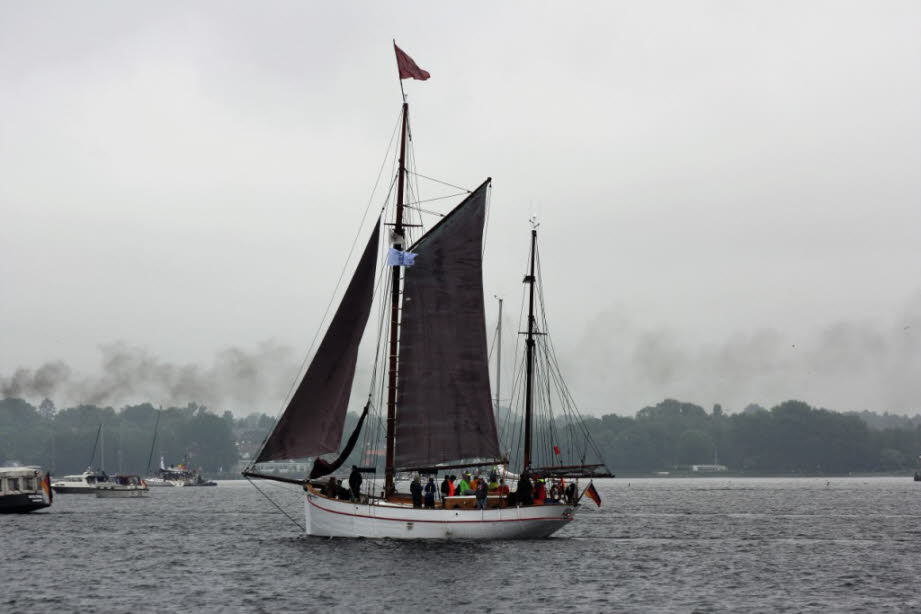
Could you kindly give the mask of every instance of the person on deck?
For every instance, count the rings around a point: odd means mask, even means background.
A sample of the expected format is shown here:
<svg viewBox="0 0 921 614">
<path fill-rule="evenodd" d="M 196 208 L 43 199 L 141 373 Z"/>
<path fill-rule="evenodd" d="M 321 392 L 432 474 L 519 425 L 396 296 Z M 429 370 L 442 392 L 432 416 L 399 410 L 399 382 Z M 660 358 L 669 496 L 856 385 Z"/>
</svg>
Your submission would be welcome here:
<svg viewBox="0 0 921 614">
<path fill-rule="evenodd" d="M 424 503 L 426 508 L 435 508 L 435 500 L 437 488 L 433 477 L 429 477 L 428 481 L 424 488 Z"/>
<path fill-rule="evenodd" d="M 497 480 L 497 477 L 494 472 L 490 477 L 488 488 L 490 491 L 494 491 L 499 488 L 499 484 Z"/>
<path fill-rule="evenodd" d="M 565 498 L 566 502 L 572 505 L 576 503 L 576 497 L 577 487 L 575 481 L 571 481 L 566 488 L 565 493 Z"/>
<path fill-rule="evenodd" d="M 361 473 L 356 465 L 352 465 L 352 470 L 348 479 L 351 496 L 351 501 L 358 501 L 360 498 L 362 479 Z"/>
<path fill-rule="evenodd" d="M 532 487 L 529 474 L 525 471 L 519 478 L 516 496 L 517 504 L 524 505 L 529 505 L 533 504 Z"/>
<path fill-rule="evenodd" d="M 419 475 L 415 475 L 410 485 L 410 490 L 412 498 L 413 508 L 422 508 L 422 486 L 419 479 Z"/>
<path fill-rule="evenodd" d="M 476 509 L 485 510 L 487 506 L 488 496 L 488 487 L 486 481 L 481 478 L 478 482 L 476 490 Z"/>
<path fill-rule="evenodd" d="M 338 485 L 337 480 L 334 476 L 330 476 L 328 480 L 327 485 L 324 491 L 323 491 L 325 495 L 331 498 L 336 498 L 338 494 Z"/>
<path fill-rule="evenodd" d="M 443 504 L 445 499 L 449 495 L 450 491 L 449 475 L 445 475 L 444 479 L 440 486 L 440 491 Z"/>
<path fill-rule="evenodd" d="M 452 497 L 456 495 L 456 488 L 455 483 L 456 479 L 457 479 L 455 475 L 451 475 L 448 482 L 449 489 L 448 490 L 448 496 Z"/>
<path fill-rule="evenodd" d="M 474 491 L 474 494 L 476 491 L 480 480 L 480 476 L 476 476 L 469 480 L 469 485 L 470 489 Z"/>
<path fill-rule="evenodd" d="M 504 478 L 500 479 L 498 487 L 498 492 L 501 497 L 508 497 L 510 490 L 508 486 L 505 482 Z"/>
<path fill-rule="evenodd" d="M 545 483 L 543 479 L 538 479 L 535 486 L 534 499 L 534 505 L 543 505 L 545 502 L 547 492 L 546 491 Z"/>
<path fill-rule="evenodd" d="M 467 474 L 464 474 L 461 478 L 457 486 L 457 493 L 462 496 L 472 494 L 474 493 L 471 490 L 470 483 L 466 480 Z"/>
</svg>

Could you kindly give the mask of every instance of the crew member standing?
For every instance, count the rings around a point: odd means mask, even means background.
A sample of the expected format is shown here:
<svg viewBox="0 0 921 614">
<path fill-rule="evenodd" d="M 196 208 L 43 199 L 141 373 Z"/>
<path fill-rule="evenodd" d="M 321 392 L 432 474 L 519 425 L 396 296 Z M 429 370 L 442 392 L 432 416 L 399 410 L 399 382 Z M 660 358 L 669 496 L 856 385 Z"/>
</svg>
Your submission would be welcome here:
<svg viewBox="0 0 921 614">
<path fill-rule="evenodd" d="M 449 476 L 446 474 L 443 481 L 440 486 L 440 489 L 442 501 L 444 504 L 445 498 L 449 496 L 450 490 Z"/>
<path fill-rule="evenodd" d="M 433 477 L 429 477 L 428 481 L 424 488 L 424 502 L 426 508 L 435 508 L 435 498 L 437 490 L 435 482 Z"/>
<path fill-rule="evenodd" d="M 356 465 L 353 465 L 348 481 L 349 482 L 351 501 L 358 501 L 360 498 L 362 479 L 361 473 Z"/>
<path fill-rule="evenodd" d="M 413 506 L 415 508 L 422 508 L 422 486 L 419 481 L 419 477 L 417 474 L 413 479 L 410 485 L 410 490 L 412 498 Z"/>
<path fill-rule="evenodd" d="M 484 479 L 479 479 L 475 493 L 476 503 L 476 509 L 485 510 L 487 506 L 488 486 Z"/>
</svg>

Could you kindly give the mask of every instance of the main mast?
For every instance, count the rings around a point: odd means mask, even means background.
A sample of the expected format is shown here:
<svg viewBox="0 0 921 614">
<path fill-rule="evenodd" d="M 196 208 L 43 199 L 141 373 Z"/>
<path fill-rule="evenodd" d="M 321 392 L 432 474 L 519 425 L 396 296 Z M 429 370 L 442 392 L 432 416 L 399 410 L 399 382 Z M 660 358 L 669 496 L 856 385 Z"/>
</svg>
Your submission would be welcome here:
<svg viewBox="0 0 921 614">
<path fill-rule="evenodd" d="M 534 338 L 536 321 L 534 313 L 534 298 L 536 243 L 537 232 L 536 227 L 532 228 L 531 238 L 530 271 L 523 281 L 529 285 L 529 302 L 528 323 L 526 343 L 526 385 L 524 429 L 524 445 L 523 468 L 526 471 L 530 469 L 532 462 L 532 423 L 533 401 L 533 373 L 534 349 L 535 343 Z"/>
<path fill-rule="evenodd" d="M 386 439 L 385 497 L 394 492 L 394 473 L 395 428 L 398 357 L 401 267 L 397 265 L 392 267 L 390 340 L 389 347 L 389 366 Z M 404 101 L 403 106 L 395 219 L 393 232 L 394 236 L 393 247 L 398 250 L 402 250 L 404 245 L 403 209 L 404 205 L 405 170 L 408 115 L 408 103 Z"/>
</svg>

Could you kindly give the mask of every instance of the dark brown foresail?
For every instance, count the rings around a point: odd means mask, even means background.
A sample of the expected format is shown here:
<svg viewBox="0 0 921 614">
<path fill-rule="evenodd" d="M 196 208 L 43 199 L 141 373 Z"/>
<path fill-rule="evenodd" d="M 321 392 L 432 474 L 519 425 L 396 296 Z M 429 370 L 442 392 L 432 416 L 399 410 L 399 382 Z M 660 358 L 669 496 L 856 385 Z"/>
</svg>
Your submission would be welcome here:
<svg viewBox="0 0 921 614">
<path fill-rule="evenodd" d="M 488 180 L 410 248 L 416 255 L 413 266 L 405 268 L 400 332 L 395 464 L 399 468 L 421 467 L 454 460 L 475 458 L 496 459 L 500 453 L 491 400 L 482 280 L 482 244 Z"/>
<path fill-rule="evenodd" d="M 256 462 L 309 457 L 337 451 L 341 441 L 356 364 L 358 349 L 369 315 L 372 302 L 380 231 L 378 220 L 338 309 L 304 377 L 278 423 L 261 450 Z"/>
</svg>

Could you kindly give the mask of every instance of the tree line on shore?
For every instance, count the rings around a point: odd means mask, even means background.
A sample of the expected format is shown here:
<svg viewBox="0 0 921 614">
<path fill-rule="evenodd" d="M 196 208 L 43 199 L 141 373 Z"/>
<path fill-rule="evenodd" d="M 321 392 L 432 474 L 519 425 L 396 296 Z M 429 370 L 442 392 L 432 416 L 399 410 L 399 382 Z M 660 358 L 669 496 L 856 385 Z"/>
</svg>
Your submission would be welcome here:
<svg viewBox="0 0 921 614">
<path fill-rule="evenodd" d="M 906 472 L 916 467 L 921 453 L 921 415 L 910 417 L 864 412 L 841 413 L 812 407 L 800 401 L 787 401 L 768 410 L 752 404 L 740 413 L 728 414 L 717 404 L 709 413 L 698 405 L 670 399 L 642 409 L 633 418 L 612 414 L 584 419 L 608 466 L 616 472 L 645 473 L 685 467 L 696 464 L 722 464 L 738 474 L 843 474 L 861 472 Z M 237 419 L 228 411 L 219 414 L 195 403 L 159 410 L 148 403 L 118 409 L 85 405 L 58 410 L 47 399 L 37 407 L 19 398 L 0 399 L 0 463 L 11 461 L 46 466 L 58 474 L 78 473 L 92 463 L 107 470 L 143 474 L 159 465 L 161 456 L 168 463 L 185 462 L 210 474 L 234 475 L 241 455 L 254 452 L 275 421 L 266 414 L 257 413 Z M 349 415 L 348 424 L 354 424 L 358 416 Z"/>
</svg>

